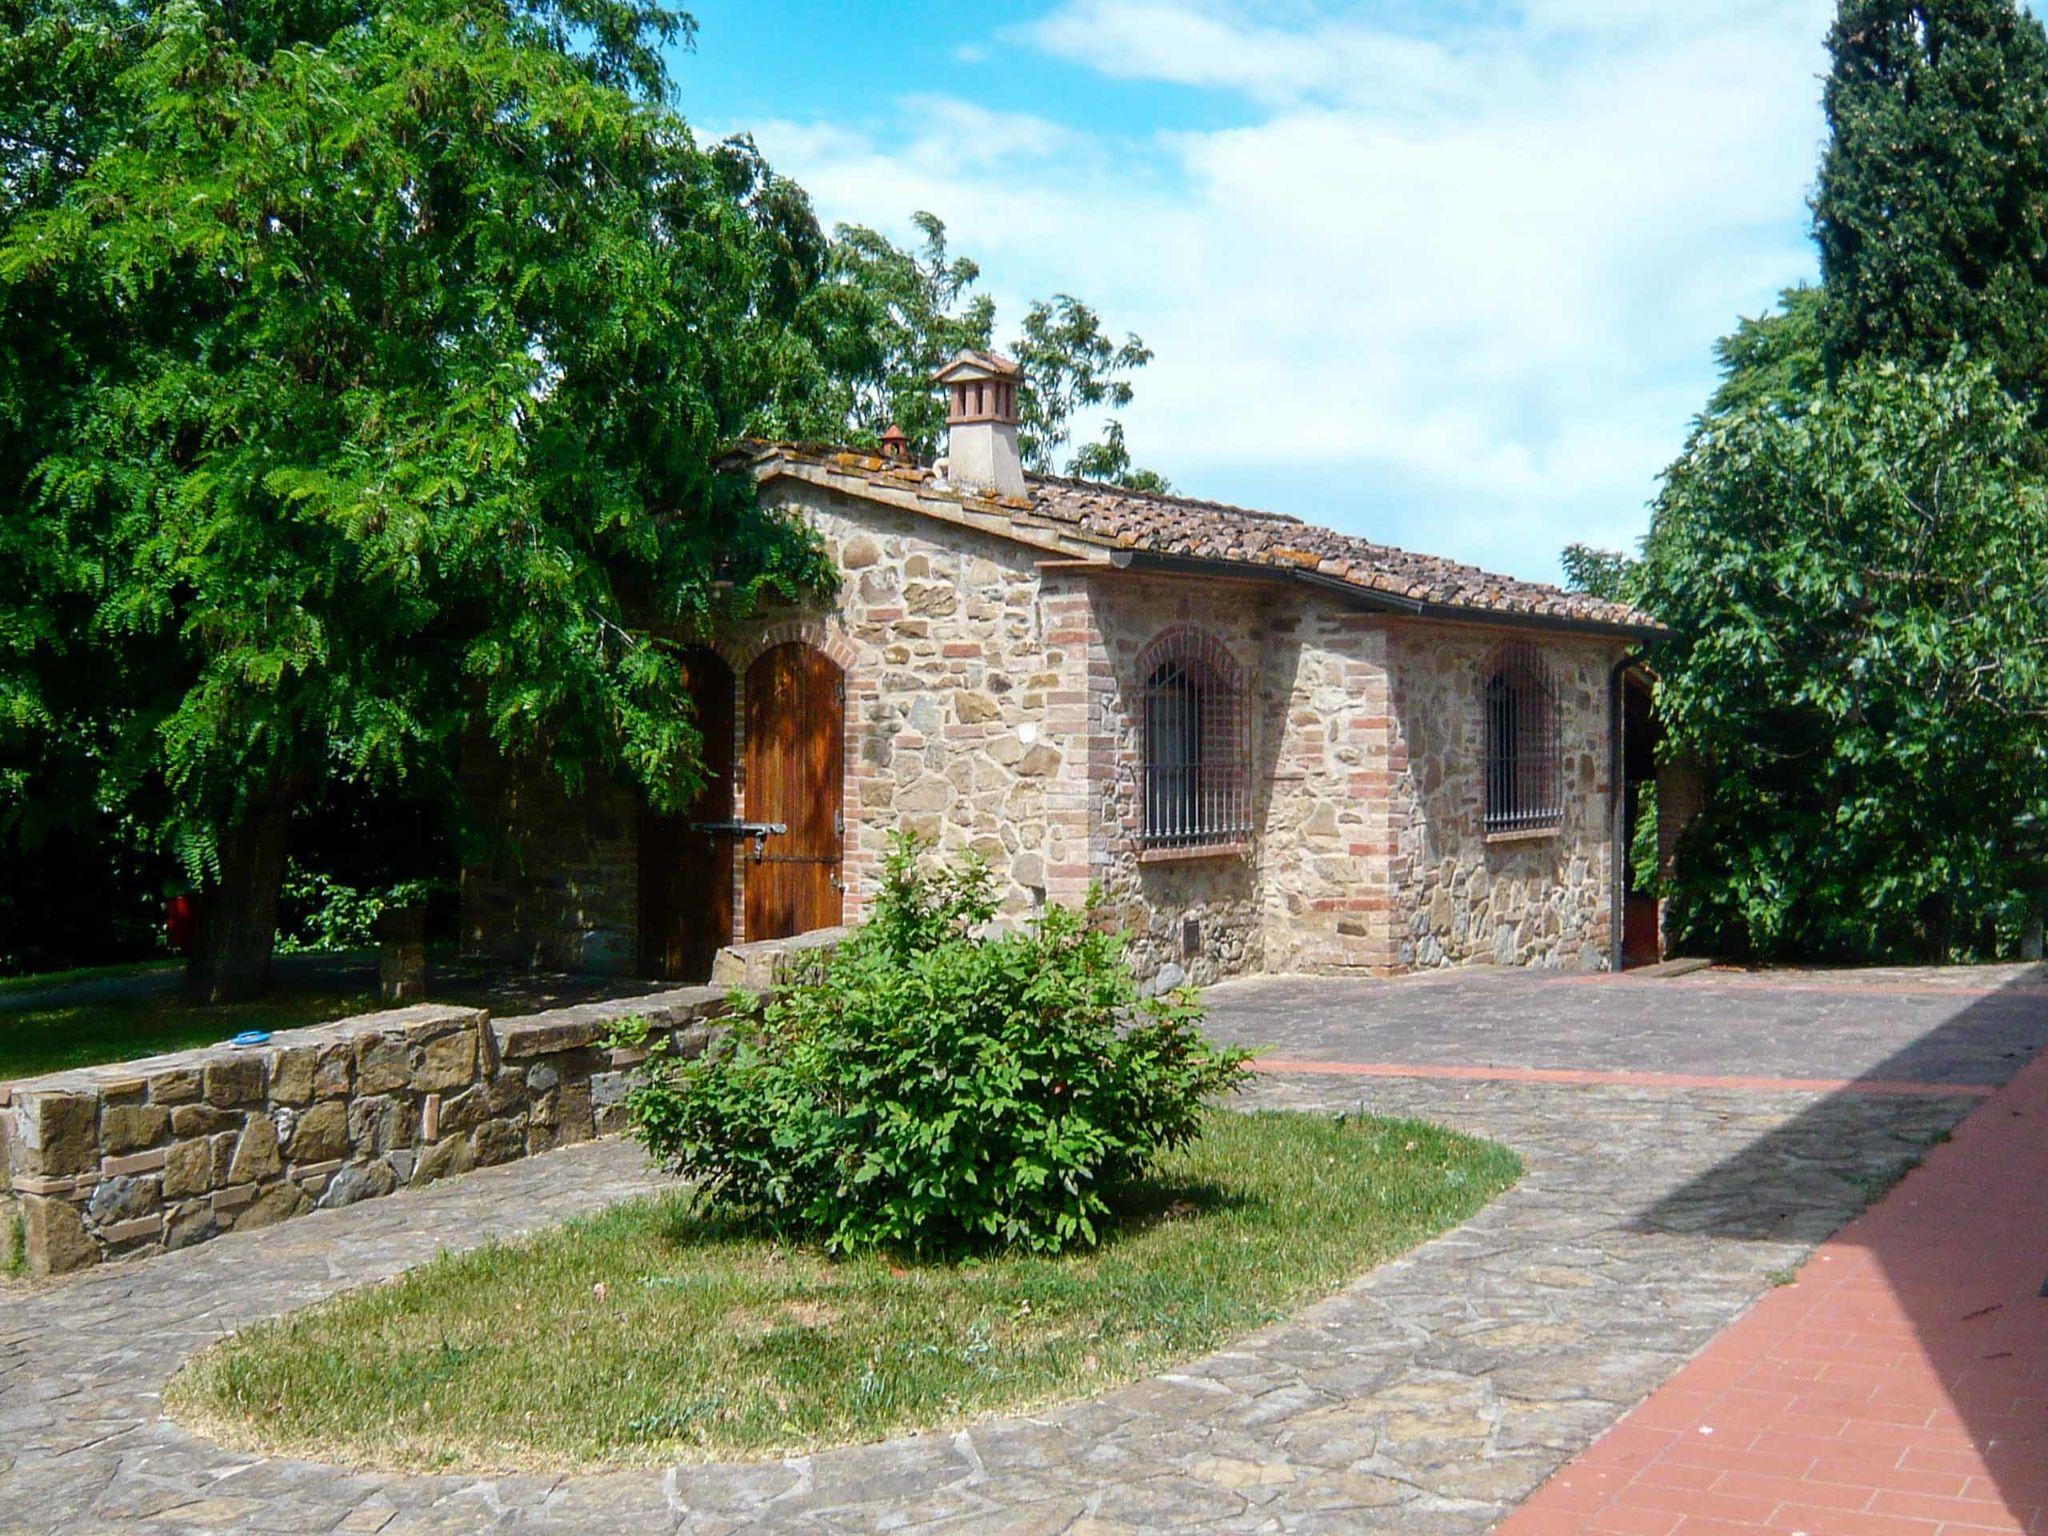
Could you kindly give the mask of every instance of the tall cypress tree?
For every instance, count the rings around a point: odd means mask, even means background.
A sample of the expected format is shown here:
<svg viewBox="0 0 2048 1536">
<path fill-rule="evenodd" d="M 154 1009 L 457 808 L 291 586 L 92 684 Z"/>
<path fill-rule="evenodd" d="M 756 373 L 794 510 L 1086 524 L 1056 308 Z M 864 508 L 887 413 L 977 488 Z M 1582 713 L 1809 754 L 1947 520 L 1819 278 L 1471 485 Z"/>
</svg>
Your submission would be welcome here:
<svg viewBox="0 0 2048 1536">
<path fill-rule="evenodd" d="M 1831 135 L 1812 209 L 1824 280 L 1823 344 L 1831 376 L 1864 357 L 1935 366 L 1960 342 L 1990 363 L 2007 388 L 2031 401 L 2038 414 L 2048 402 L 2048 33 L 2012 0 L 1842 0 L 1829 40 L 1833 64 L 1823 97 Z"/>
</svg>

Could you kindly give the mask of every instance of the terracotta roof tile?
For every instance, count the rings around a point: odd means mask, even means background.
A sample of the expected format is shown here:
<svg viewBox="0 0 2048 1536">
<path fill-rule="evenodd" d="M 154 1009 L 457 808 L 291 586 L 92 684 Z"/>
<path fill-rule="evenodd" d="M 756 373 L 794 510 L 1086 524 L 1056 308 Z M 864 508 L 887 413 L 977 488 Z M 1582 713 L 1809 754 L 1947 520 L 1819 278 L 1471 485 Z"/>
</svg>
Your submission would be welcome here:
<svg viewBox="0 0 2048 1536">
<path fill-rule="evenodd" d="M 1063 542 L 1238 565 L 1294 570 L 1399 601 L 1487 615 L 1639 631 L 1658 629 L 1657 620 L 1633 608 L 1560 588 L 1496 574 L 1440 557 L 1418 554 L 1276 514 L 1176 495 L 1150 493 L 1062 477 L 1028 476 L 1029 501 L 968 496 L 936 479 L 931 468 L 891 463 L 877 456 L 783 444 L 752 444 L 757 467 L 765 473 L 777 457 L 816 464 L 882 487 L 950 501 L 972 510 L 1012 517 L 1036 530 L 1055 532 Z"/>
</svg>

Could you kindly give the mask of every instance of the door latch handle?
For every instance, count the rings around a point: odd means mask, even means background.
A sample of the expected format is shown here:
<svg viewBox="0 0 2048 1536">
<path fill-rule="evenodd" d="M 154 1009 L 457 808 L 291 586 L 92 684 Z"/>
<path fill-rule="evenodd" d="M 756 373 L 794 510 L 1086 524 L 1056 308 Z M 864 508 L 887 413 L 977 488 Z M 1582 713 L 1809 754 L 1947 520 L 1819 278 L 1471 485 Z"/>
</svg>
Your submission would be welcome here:
<svg viewBox="0 0 2048 1536">
<path fill-rule="evenodd" d="M 759 860 L 765 852 L 767 838 L 772 835 L 787 835 L 788 825 L 782 822 L 756 822 L 737 820 L 691 823 L 689 830 L 714 835 L 725 835 L 754 838 L 755 844 L 755 860 Z"/>
</svg>

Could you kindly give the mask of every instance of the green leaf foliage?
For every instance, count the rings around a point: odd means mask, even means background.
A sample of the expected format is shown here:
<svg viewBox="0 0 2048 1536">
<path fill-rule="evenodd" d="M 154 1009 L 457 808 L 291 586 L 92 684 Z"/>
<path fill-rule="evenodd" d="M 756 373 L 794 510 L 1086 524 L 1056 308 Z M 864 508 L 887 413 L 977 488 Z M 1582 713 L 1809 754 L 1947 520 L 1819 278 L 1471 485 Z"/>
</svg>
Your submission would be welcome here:
<svg viewBox="0 0 2048 1536">
<path fill-rule="evenodd" d="M 1643 575 L 1647 604 L 1679 633 L 1656 657 L 1668 755 L 1694 757 L 1705 775 L 1707 803 L 1680 850 L 1675 924 L 1682 943 L 1710 951 L 1833 959 L 1944 958 L 1998 953 L 2040 899 L 2048 796 L 2048 494 L 2033 471 L 2034 426 L 1986 364 L 1954 364 L 1926 372 L 1863 364 L 1799 401 L 1771 388 L 1724 390 L 1725 407 L 1703 418 L 1657 501 Z M 1768 347 L 1749 359 L 1777 369 Z"/>
<path fill-rule="evenodd" d="M 1641 577 L 1640 562 L 1621 552 L 1575 542 L 1566 546 L 1560 554 L 1560 562 L 1568 590 L 1585 593 L 1607 601 L 1633 602 L 1638 600 Z"/>
<path fill-rule="evenodd" d="M 1098 313 L 1069 294 L 1031 304 L 1014 348 L 1026 380 L 1020 401 L 1019 447 L 1027 466 L 1042 473 L 1053 473 L 1059 452 L 1069 440 L 1073 419 L 1081 412 L 1129 406 L 1134 394 L 1129 375 L 1148 364 L 1154 355 L 1134 333 L 1118 344 L 1104 332 Z M 1132 470 L 1124 447 L 1121 423 L 1112 418 L 1113 446 L 1087 445 L 1068 468 L 1075 473 L 1090 464 L 1124 482 L 1149 472 Z"/>
<path fill-rule="evenodd" d="M 1829 38 L 1832 66 L 1824 91 L 1830 138 L 1813 204 L 1823 279 L 1822 330 L 1831 373 L 1872 358 L 1925 368 L 1941 364 L 1959 343 L 1991 364 L 2004 384 L 2040 410 L 2048 376 L 2048 142 L 2048 33 L 2016 0 L 1843 0 Z"/>
<path fill-rule="evenodd" d="M 1824 284 L 1788 290 L 1774 312 L 1744 322 L 1718 348 L 1724 377 L 1666 478 L 1641 563 L 1566 557 L 1583 584 L 1614 583 L 1680 632 L 1654 653 L 1668 757 L 1695 758 L 1707 801 L 1679 850 L 1672 928 L 1694 950 L 1837 960 L 1989 958 L 2010 953 L 2043 904 L 2048 624 L 2040 413 L 2048 362 L 2048 35 L 2013 0 L 1842 0 L 1832 32 L 1825 104 L 1831 131 L 1813 207 Z"/>
<path fill-rule="evenodd" d="M 779 370 L 786 387 L 755 422 L 763 435 L 845 441 L 871 447 L 891 424 L 901 427 L 915 452 L 926 461 L 945 452 L 947 406 L 929 380 L 962 349 L 987 350 L 996 347 L 997 311 L 991 295 L 977 291 L 981 267 L 950 249 L 945 223 L 929 211 L 912 215 L 919 242 L 908 250 L 866 225 L 839 225 L 823 264 L 823 279 L 805 294 L 789 333 L 789 347 L 809 365 Z M 1134 396 L 1132 377 L 1153 355 L 1135 334 L 1113 341 L 1094 308 L 1068 294 L 1030 303 L 1017 334 L 1002 347 L 1024 366 L 1019 447 L 1028 470 L 1055 474 L 1079 419 L 1127 407 Z M 1141 489 L 1166 489 L 1164 477 L 1132 465 L 1121 422 L 1112 414 L 1103 419 L 1104 440 L 1083 444 L 1068 457 L 1064 472 Z"/>
<path fill-rule="evenodd" d="M 567 780 L 616 770 L 663 804 L 688 795 L 701 770 L 674 645 L 723 616 L 828 583 L 821 554 L 803 527 L 765 513 L 719 453 L 777 391 L 783 332 L 825 243 L 803 202 L 738 145 L 703 150 L 666 102 L 660 50 L 688 31 L 686 17 L 631 0 L 401 0 L 374 7 L 351 0 L 176 0 L 146 7 L 7 0 L 0 12 L 0 563 L 0 765 L 22 805 L 50 805 L 64 788 L 102 805 L 145 806 L 198 871 L 252 805 L 319 796 L 323 783 L 447 779 L 464 730 L 550 757 Z"/>
<path fill-rule="evenodd" d="M 1123 940 L 1097 923 L 1097 911 L 1049 907 L 1021 932 L 987 932 L 997 909 L 987 869 L 972 858 L 954 868 L 927 868 L 912 839 L 896 840 L 871 916 L 820 969 L 736 1020 L 730 1047 L 687 1063 L 664 1051 L 651 1056 L 629 1098 L 636 1135 L 667 1168 L 699 1182 L 709 1200 L 821 1238 L 835 1252 L 885 1247 L 931 1255 L 1007 1246 L 1048 1253 L 1099 1242 L 1115 1187 L 1143 1175 L 1159 1152 L 1184 1145 L 1198 1133 L 1201 1104 L 1241 1082 L 1248 1053 L 1211 1046 L 1198 1031 L 1199 1009 L 1190 990 L 1140 1001 L 1122 956 Z"/>
</svg>

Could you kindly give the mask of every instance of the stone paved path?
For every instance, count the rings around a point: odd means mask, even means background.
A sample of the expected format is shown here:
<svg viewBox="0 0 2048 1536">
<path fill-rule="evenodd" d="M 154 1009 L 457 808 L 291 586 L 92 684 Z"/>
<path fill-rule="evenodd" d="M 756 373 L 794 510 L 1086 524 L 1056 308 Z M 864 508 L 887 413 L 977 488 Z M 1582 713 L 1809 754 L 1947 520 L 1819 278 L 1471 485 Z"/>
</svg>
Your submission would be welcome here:
<svg viewBox="0 0 2048 1536">
<path fill-rule="evenodd" d="M 969 1532 L 1320 1531 L 1483 1532 L 1662 1381 L 1980 1100 L 1971 1092 L 1857 1094 L 1296 1075 L 1265 1080 L 1253 1096 L 1262 1104 L 1414 1114 L 1502 1139 L 1524 1155 L 1527 1177 L 1470 1223 L 1367 1276 L 1343 1294 L 1185 1370 L 1043 1414 L 780 1462 L 580 1476 L 434 1477 L 365 1473 L 223 1452 L 156 1416 L 160 1385 L 189 1353 L 223 1332 L 499 1233 L 546 1224 L 646 1187 L 632 1151 L 617 1144 L 591 1145 L 91 1275 L 42 1293 L 0 1301 L 0 1532 L 724 1532 L 742 1530 Z M 1959 1030 L 1988 1061 L 2010 1024 Z M 1953 1080 L 1922 1066 L 1914 1079 Z"/>
<path fill-rule="evenodd" d="M 2048 1042 L 2048 966 L 2000 966 L 1857 971 L 1704 972 L 1669 980 L 1572 976 L 1489 968 L 1432 973 L 1389 983 L 1300 978 L 1252 978 L 1209 989 L 1207 997 L 1223 1030 L 1277 1058 L 1458 1067 L 1486 1066 L 1719 1077 L 1931 1082 L 1981 1086 L 2001 1084 Z"/>
</svg>

